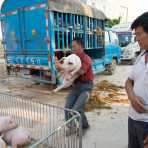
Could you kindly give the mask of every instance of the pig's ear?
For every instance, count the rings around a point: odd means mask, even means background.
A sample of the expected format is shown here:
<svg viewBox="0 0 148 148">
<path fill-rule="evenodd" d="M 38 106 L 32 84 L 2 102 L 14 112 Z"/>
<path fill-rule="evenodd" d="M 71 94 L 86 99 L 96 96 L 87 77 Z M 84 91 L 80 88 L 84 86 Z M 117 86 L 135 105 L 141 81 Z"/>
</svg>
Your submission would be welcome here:
<svg viewBox="0 0 148 148">
<path fill-rule="evenodd" d="M 65 57 L 63 57 L 59 60 L 62 61 L 63 61 L 67 58 Z"/>
<path fill-rule="evenodd" d="M 60 63 L 63 64 L 66 57 L 62 57 L 60 60 Z"/>
<path fill-rule="evenodd" d="M 9 123 L 14 123 L 14 118 L 11 117 Z"/>
</svg>

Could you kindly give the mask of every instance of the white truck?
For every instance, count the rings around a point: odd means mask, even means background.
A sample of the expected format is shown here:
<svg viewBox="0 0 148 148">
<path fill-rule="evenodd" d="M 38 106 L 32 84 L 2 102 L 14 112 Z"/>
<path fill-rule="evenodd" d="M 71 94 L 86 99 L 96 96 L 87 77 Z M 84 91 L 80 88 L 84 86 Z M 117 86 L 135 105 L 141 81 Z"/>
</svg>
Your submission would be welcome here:
<svg viewBox="0 0 148 148">
<path fill-rule="evenodd" d="M 119 42 L 120 47 L 121 45 L 121 61 L 128 61 L 132 64 L 133 64 L 136 58 L 139 54 L 140 52 L 140 48 L 138 43 L 135 39 L 135 37 L 132 33 L 132 30 L 130 29 L 131 23 L 127 23 L 123 24 L 119 24 L 112 27 L 112 30 L 114 30 L 118 36 Z"/>
</svg>

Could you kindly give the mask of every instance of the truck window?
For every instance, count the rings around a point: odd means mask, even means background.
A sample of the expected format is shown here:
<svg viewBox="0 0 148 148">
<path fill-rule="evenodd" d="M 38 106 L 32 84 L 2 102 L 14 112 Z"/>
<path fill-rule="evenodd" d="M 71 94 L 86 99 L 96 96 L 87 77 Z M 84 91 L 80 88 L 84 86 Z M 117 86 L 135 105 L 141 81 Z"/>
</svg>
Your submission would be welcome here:
<svg viewBox="0 0 148 148">
<path fill-rule="evenodd" d="M 132 37 L 132 33 L 128 33 L 124 32 L 122 33 L 118 33 L 119 45 L 122 47 L 124 47 L 128 45 L 131 41 Z"/>
</svg>

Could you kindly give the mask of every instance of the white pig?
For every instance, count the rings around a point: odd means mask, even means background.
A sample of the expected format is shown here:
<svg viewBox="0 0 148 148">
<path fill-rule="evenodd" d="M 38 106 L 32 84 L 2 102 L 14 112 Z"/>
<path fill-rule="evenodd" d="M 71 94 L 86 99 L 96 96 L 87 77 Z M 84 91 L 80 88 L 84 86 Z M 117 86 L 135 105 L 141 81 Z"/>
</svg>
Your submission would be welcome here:
<svg viewBox="0 0 148 148">
<path fill-rule="evenodd" d="M 15 121 L 12 117 L 8 116 L 2 116 L 4 117 L 0 117 L 0 133 L 2 133 L 6 131 L 17 127 L 17 125 Z"/>
<path fill-rule="evenodd" d="M 16 147 L 21 146 L 29 143 L 30 141 L 31 143 L 31 133 L 25 129 L 21 128 L 15 128 L 17 129 L 13 129 L 8 131 L 4 133 L 3 134 L 3 138 L 6 142 L 12 146 L 12 148 L 18 148 Z"/>
<path fill-rule="evenodd" d="M 5 141 L 0 137 L 0 148 L 7 148 Z"/>
<path fill-rule="evenodd" d="M 63 62 L 61 66 L 62 66 L 63 71 L 60 72 L 61 79 L 61 83 L 57 88 L 52 91 L 55 92 L 56 92 L 64 88 L 66 88 L 72 85 L 73 81 L 77 78 L 78 78 L 79 75 L 78 72 L 80 70 L 81 66 L 81 61 L 79 57 L 75 54 L 72 54 L 68 56 L 63 58 Z"/>
</svg>

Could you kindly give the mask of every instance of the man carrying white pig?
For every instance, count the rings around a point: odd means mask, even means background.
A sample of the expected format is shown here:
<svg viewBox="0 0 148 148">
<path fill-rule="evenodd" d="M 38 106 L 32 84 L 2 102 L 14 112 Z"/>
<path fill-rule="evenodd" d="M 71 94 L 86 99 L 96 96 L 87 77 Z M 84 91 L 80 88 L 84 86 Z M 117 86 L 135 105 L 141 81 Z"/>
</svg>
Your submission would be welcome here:
<svg viewBox="0 0 148 148">
<path fill-rule="evenodd" d="M 79 76 L 74 82 L 72 89 L 68 96 L 66 100 L 65 108 L 72 109 L 77 111 L 80 113 L 82 120 L 82 124 L 83 134 L 89 127 L 89 126 L 86 115 L 85 116 L 84 109 L 85 105 L 87 102 L 89 98 L 89 95 L 93 87 L 93 83 L 94 75 L 92 69 L 92 63 L 91 59 L 84 51 L 84 44 L 82 39 L 80 38 L 74 38 L 72 44 L 72 52 L 78 56 L 80 57 L 81 61 L 81 68 L 78 72 Z M 56 66 L 58 70 L 61 70 L 61 66 L 59 61 L 56 61 Z M 67 121 L 71 116 L 67 113 L 69 112 L 65 112 L 65 117 Z"/>
</svg>

